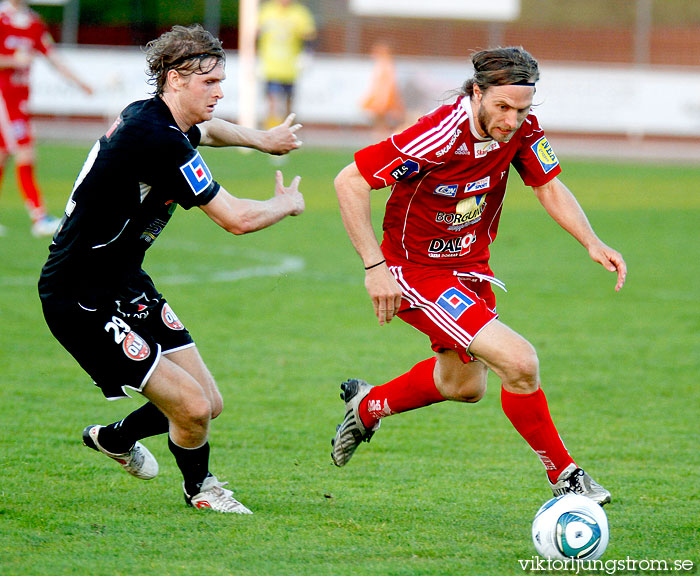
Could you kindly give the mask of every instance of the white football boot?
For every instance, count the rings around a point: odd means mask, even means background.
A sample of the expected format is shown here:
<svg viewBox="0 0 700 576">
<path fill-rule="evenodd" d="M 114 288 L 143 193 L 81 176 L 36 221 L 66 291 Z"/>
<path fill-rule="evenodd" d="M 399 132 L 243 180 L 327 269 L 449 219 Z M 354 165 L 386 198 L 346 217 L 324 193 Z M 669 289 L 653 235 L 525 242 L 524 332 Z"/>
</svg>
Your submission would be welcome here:
<svg viewBox="0 0 700 576">
<path fill-rule="evenodd" d="M 99 430 L 104 426 L 96 425 L 92 425 L 85 428 L 83 432 L 83 442 L 86 446 L 102 453 L 120 464 L 126 472 L 140 479 L 147 480 L 151 479 L 157 476 L 159 469 L 157 461 L 147 448 L 139 442 L 136 442 L 132 448 L 127 452 L 122 454 L 116 454 L 108 451 L 100 445 L 98 440 Z"/>
<path fill-rule="evenodd" d="M 570 493 L 580 494 L 593 500 L 602 506 L 611 502 L 611 493 L 599 484 L 586 472 L 572 463 L 559 475 L 556 483 L 549 482 L 551 488 L 554 496 Z"/>
<path fill-rule="evenodd" d="M 372 386 L 363 380 L 349 379 L 341 384 L 342 392 L 340 396 L 345 402 L 345 414 L 343 422 L 337 428 L 335 436 L 332 440 L 332 459 L 334 464 L 339 467 L 344 466 L 350 460 L 360 443 L 369 441 L 381 424 L 381 419 L 371 429 L 367 429 L 362 422 L 359 415 L 359 404 L 369 393 Z"/>
<path fill-rule="evenodd" d="M 199 509 L 210 509 L 214 511 L 225 513 L 252 514 L 252 511 L 234 498 L 232 491 L 224 488 L 229 482 L 219 482 L 215 476 L 211 475 L 206 478 L 202 484 L 199 493 L 193 496 L 189 496 L 185 490 L 184 494 L 186 503 L 190 506 Z"/>
<path fill-rule="evenodd" d="M 31 228 L 32 235 L 36 237 L 51 237 L 54 235 L 60 224 L 60 220 L 53 216 L 46 215 L 34 222 Z"/>
</svg>

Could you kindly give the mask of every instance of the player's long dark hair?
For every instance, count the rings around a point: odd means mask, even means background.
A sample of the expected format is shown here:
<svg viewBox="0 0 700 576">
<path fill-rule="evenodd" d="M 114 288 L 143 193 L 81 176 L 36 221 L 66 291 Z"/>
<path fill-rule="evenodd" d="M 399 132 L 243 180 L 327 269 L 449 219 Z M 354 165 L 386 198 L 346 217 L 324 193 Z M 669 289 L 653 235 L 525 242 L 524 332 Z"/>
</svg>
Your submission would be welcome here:
<svg viewBox="0 0 700 576">
<path fill-rule="evenodd" d="M 176 25 L 169 31 L 147 44 L 145 49 L 148 66 L 147 72 L 149 77 L 148 83 L 155 87 L 154 95 L 161 95 L 166 82 L 168 71 L 175 69 L 182 75 L 197 74 L 207 74 L 220 63 L 225 61 L 225 53 L 222 47 L 222 43 L 200 25 L 196 24 L 188 27 Z"/>
<path fill-rule="evenodd" d="M 484 91 L 492 86 L 519 84 L 524 85 L 533 85 L 539 78 L 538 61 L 522 47 L 505 47 L 480 51 L 472 54 L 472 62 L 474 69 L 474 76 L 465 82 L 462 88 L 462 94 L 472 96 L 475 83 Z"/>
</svg>

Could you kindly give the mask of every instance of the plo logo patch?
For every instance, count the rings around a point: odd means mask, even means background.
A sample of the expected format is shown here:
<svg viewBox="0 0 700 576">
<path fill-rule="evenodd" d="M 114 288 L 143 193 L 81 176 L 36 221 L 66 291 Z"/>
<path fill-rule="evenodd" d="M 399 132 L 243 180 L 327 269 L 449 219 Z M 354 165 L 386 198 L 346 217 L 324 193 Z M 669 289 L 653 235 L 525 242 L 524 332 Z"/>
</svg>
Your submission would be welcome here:
<svg viewBox="0 0 700 576">
<path fill-rule="evenodd" d="M 531 145 L 531 148 L 535 154 L 545 174 L 549 172 L 559 165 L 558 160 L 546 138 L 544 136 Z"/>
<path fill-rule="evenodd" d="M 195 156 L 188 162 L 180 167 L 180 169 L 195 195 L 199 194 L 205 190 L 213 180 L 211 173 L 198 151 Z"/>
<path fill-rule="evenodd" d="M 393 160 L 388 164 L 374 174 L 374 176 L 383 180 L 388 185 L 392 182 L 407 178 L 419 172 L 420 167 L 418 162 L 410 159 L 406 160 L 400 157 Z"/>
<path fill-rule="evenodd" d="M 165 325 L 170 329 L 179 331 L 184 330 L 184 326 L 169 305 L 166 303 L 163 307 L 161 314 L 161 317 Z"/>
<path fill-rule="evenodd" d="M 146 342 L 139 335 L 132 331 L 131 331 L 126 334 L 122 344 L 123 350 L 126 356 L 132 360 L 139 361 L 146 359 L 150 354 L 150 348 Z"/>
</svg>

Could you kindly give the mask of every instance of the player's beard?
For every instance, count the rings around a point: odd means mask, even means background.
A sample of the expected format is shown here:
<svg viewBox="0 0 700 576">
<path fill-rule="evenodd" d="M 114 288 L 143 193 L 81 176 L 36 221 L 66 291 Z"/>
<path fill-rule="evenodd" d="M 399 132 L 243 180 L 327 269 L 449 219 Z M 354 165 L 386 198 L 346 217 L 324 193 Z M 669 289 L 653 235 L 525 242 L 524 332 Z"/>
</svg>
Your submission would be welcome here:
<svg viewBox="0 0 700 576">
<path fill-rule="evenodd" d="M 484 132 L 495 141 L 501 143 L 505 143 L 509 141 L 517 130 L 517 128 L 506 135 L 493 129 L 498 126 L 493 121 L 492 117 L 486 110 L 484 106 L 480 105 L 477 115 L 477 119 Z"/>
</svg>

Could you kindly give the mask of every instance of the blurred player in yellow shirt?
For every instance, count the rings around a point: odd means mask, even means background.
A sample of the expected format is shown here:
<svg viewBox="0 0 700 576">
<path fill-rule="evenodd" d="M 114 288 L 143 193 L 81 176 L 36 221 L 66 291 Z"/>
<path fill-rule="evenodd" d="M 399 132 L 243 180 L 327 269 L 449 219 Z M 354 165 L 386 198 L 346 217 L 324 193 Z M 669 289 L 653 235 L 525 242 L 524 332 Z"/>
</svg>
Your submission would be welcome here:
<svg viewBox="0 0 700 576">
<path fill-rule="evenodd" d="M 267 110 L 266 126 L 273 126 L 281 123 L 291 112 L 295 84 L 299 73 L 299 58 L 305 46 L 316 38 L 316 29 L 313 16 L 307 7 L 293 0 L 269 0 L 261 6 L 259 17 L 259 50 L 265 87 Z"/>
</svg>

